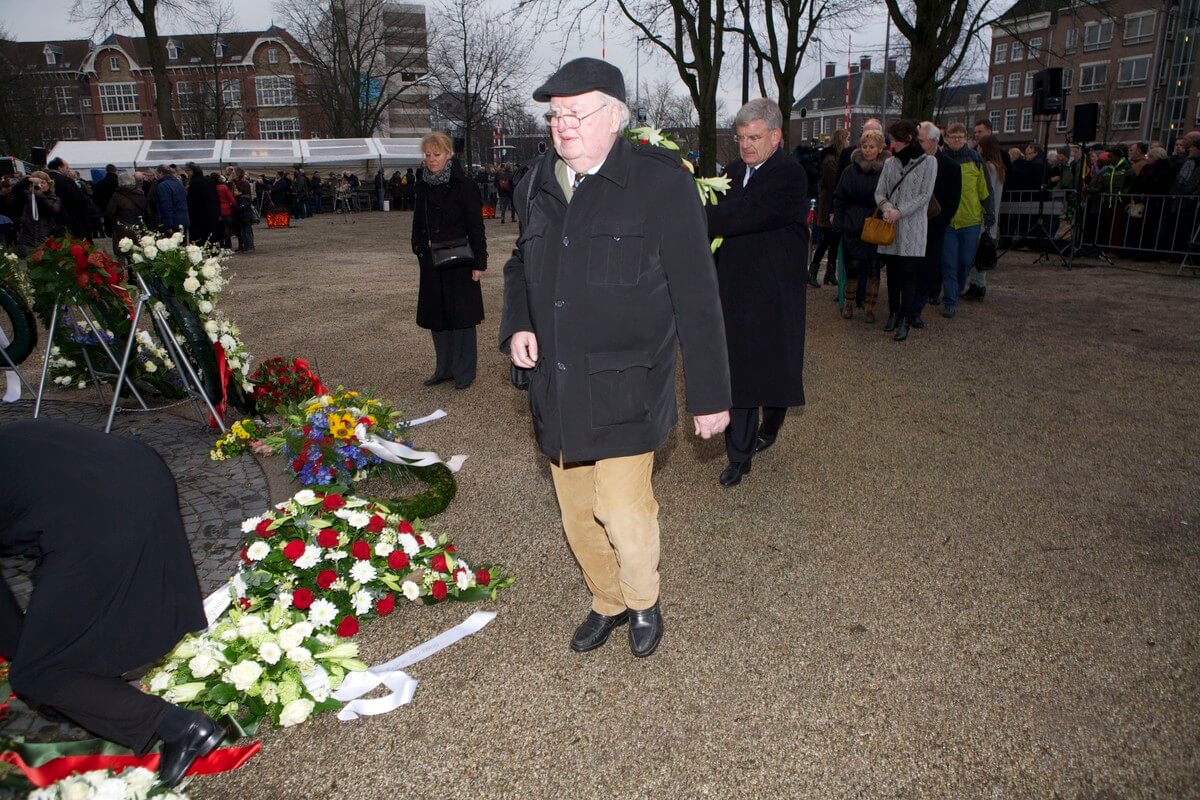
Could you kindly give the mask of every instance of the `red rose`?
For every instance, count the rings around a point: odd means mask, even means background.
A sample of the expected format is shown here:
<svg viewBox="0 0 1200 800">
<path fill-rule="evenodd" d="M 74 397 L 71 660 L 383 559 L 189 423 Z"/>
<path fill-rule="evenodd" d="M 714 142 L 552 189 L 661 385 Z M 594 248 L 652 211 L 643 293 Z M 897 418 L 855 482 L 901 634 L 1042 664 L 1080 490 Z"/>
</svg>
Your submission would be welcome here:
<svg viewBox="0 0 1200 800">
<path fill-rule="evenodd" d="M 395 599 L 393 595 L 389 593 L 376 602 L 376 611 L 381 616 L 385 616 L 389 614 L 394 610 L 395 604 Z"/>
<path fill-rule="evenodd" d="M 335 511 L 345 506 L 346 502 L 343 496 L 339 494 L 329 494 L 324 497 L 322 501 L 322 508 L 326 511 Z"/>
<path fill-rule="evenodd" d="M 294 539 L 287 543 L 283 551 L 284 554 L 287 559 L 294 562 L 297 559 L 304 553 L 306 546 L 302 540 Z"/>
<path fill-rule="evenodd" d="M 359 629 L 359 624 L 356 618 L 348 615 L 339 623 L 336 632 L 339 637 L 345 638 L 349 638 L 355 635 Z"/>
<path fill-rule="evenodd" d="M 238 600 L 240 607 L 244 610 L 248 610 L 251 606 L 251 602 L 245 597 L 240 597 Z"/>
<path fill-rule="evenodd" d="M 403 520 L 398 524 L 397 528 L 400 533 L 405 533 L 412 534 L 415 532 L 413 527 L 407 520 Z"/>
<path fill-rule="evenodd" d="M 338 576 L 336 571 L 331 569 L 326 569 L 319 572 L 317 578 L 317 585 L 323 590 L 328 590 L 332 584 L 336 581 Z"/>
<path fill-rule="evenodd" d="M 317 539 L 318 544 L 324 548 L 333 548 L 338 545 L 339 537 L 338 532 L 330 528 L 326 528 L 319 533 Z"/>
<path fill-rule="evenodd" d="M 366 530 L 372 533 L 378 533 L 382 532 L 386 524 L 385 520 L 377 514 L 372 516 L 366 527 Z"/>
<path fill-rule="evenodd" d="M 440 601 L 446 597 L 447 593 L 447 586 L 445 582 L 441 580 L 435 580 L 431 587 L 431 593 L 435 600 Z"/>
<path fill-rule="evenodd" d="M 475 578 L 478 585 L 483 586 L 489 585 L 491 580 L 490 571 L 484 567 L 475 571 Z"/>
<path fill-rule="evenodd" d="M 304 463 L 302 459 L 298 458 L 292 461 L 292 468 L 294 472 L 300 472 L 303 467 Z"/>
<path fill-rule="evenodd" d="M 409 567 L 409 559 L 404 551 L 399 549 L 391 552 L 388 557 L 388 566 L 391 570 L 398 571 Z"/>
<path fill-rule="evenodd" d="M 444 547 L 445 551 L 452 553 L 457 553 L 455 548 L 452 544 L 448 544 Z"/>
<path fill-rule="evenodd" d="M 272 532 L 268 530 L 273 521 L 268 518 L 260 521 L 256 526 L 255 530 L 258 535 L 264 538 L 269 538 L 272 534 Z"/>
<path fill-rule="evenodd" d="M 430 565 L 435 572 L 444 573 L 448 571 L 445 555 L 439 553 L 430 560 Z"/>
<path fill-rule="evenodd" d="M 292 603 L 294 607 L 300 610 L 308 609 L 312 604 L 314 597 L 310 590 L 303 588 L 299 588 L 293 591 L 292 599 Z"/>
<path fill-rule="evenodd" d="M 371 557 L 371 547 L 367 542 L 360 540 L 353 543 L 351 549 L 351 553 L 354 558 L 358 560 L 369 560 Z"/>
</svg>

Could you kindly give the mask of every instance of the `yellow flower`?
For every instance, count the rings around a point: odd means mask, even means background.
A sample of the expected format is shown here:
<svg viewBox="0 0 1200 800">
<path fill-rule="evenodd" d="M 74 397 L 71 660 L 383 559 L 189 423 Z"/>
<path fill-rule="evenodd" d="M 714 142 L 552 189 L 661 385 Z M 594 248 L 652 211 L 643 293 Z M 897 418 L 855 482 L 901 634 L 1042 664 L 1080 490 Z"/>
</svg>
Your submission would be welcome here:
<svg viewBox="0 0 1200 800">
<path fill-rule="evenodd" d="M 356 391 L 347 391 L 342 395 L 342 399 L 350 399 L 358 397 L 359 393 Z"/>
</svg>

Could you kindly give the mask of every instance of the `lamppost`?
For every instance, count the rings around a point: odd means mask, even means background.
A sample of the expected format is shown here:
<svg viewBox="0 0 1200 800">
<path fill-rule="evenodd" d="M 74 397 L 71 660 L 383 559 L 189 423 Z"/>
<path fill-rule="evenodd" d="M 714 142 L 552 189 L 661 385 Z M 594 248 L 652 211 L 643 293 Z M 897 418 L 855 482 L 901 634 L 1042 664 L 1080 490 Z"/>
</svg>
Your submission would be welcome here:
<svg viewBox="0 0 1200 800">
<path fill-rule="evenodd" d="M 639 115 L 641 110 L 640 105 L 640 51 L 641 43 L 645 41 L 650 41 L 650 37 L 644 36 L 638 36 L 635 42 L 635 116 Z"/>
</svg>

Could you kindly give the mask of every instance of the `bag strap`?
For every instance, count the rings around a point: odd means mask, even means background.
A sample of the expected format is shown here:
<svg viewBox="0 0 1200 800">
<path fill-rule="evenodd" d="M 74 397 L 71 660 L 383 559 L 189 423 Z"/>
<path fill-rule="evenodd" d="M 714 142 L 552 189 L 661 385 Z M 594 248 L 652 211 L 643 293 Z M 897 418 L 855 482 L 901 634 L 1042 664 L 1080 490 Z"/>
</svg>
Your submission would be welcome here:
<svg viewBox="0 0 1200 800">
<path fill-rule="evenodd" d="M 527 193 L 526 208 L 526 212 L 523 224 L 528 221 L 532 209 L 533 201 L 533 192 L 535 191 L 541 168 L 548 154 L 544 154 L 542 158 L 538 159 L 530 172 L 527 176 L 530 182 L 530 187 Z"/>
</svg>

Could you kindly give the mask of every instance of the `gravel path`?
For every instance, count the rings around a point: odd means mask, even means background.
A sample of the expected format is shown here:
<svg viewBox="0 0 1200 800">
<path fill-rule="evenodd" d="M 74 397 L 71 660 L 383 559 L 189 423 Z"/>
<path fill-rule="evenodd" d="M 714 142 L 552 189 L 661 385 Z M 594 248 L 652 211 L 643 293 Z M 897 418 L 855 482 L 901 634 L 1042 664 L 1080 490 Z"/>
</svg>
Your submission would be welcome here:
<svg viewBox="0 0 1200 800">
<path fill-rule="evenodd" d="M 734 490 L 718 486 L 724 448 L 679 428 L 657 457 L 656 492 L 662 505 L 665 643 L 648 661 L 632 658 L 622 637 L 583 657 L 566 644 L 589 601 L 560 529 L 546 461 L 535 452 L 524 396 L 508 387 L 506 360 L 493 347 L 501 308 L 502 269 L 516 226 L 488 222 L 493 268 L 484 279 L 488 320 L 480 328 L 480 379 L 468 391 L 420 386 L 434 362 L 428 333 L 415 328 L 416 266 L 408 244 L 408 213 L 312 218 L 293 230 L 259 232 L 257 254 L 236 258 L 226 305 L 258 358 L 292 354 L 314 361 L 327 383 L 370 387 L 415 417 L 443 407 L 451 417 L 417 429 L 417 447 L 468 455 L 457 499 L 433 527 L 454 537 L 468 561 L 501 561 L 520 581 L 495 604 L 499 616 L 486 630 L 409 670 L 422 683 L 411 707 L 348 724 L 328 715 L 291 731 L 267 731 L 262 753 L 240 773 L 195 782 L 195 795 L 214 798 L 575 797 L 1194 797 L 1200 794 L 1198 644 L 1200 528 L 1199 281 L 1106 268 L 1062 271 L 1015 253 L 993 275 L 984 304 L 967 304 L 951 322 L 936 313 L 902 345 L 860 320 L 840 320 L 829 288 L 810 292 L 806 408 L 791 415 L 778 442 Z M 410 608 L 367 627 L 359 639 L 369 663 L 388 659 L 464 619 L 473 608 Z"/>
</svg>

